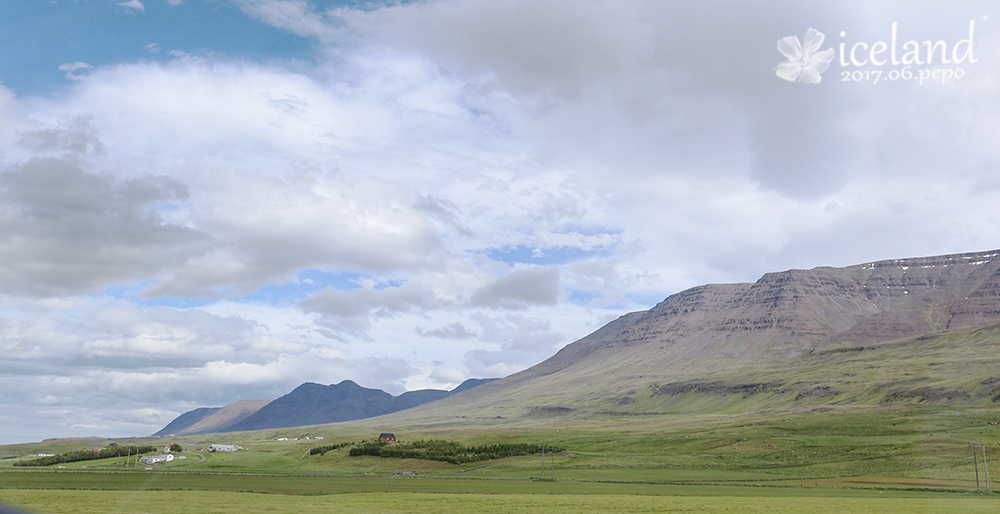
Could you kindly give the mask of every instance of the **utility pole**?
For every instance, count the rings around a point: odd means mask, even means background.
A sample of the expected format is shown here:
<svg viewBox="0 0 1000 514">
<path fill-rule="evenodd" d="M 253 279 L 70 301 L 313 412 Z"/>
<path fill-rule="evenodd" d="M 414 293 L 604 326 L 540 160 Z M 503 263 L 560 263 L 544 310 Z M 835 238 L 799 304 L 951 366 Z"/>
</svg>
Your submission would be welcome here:
<svg viewBox="0 0 1000 514">
<path fill-rule="evenodd" d="M 990 494 L 990 469 L 986 465 L 986 445 L 987 444 L 983 443 L 983 470 L 986 474 L 986 494 Z"/>
<path fill-rule="evenodd" d="M 308 456 L 307 461 L 307 474 L 311 473 L 311 453 L 312 447 L 309 447 L 306 451 L 298 460 L 299 470 L 301 465 L 301 459 Z"/>
<path fill-rule="evenodd" d="M 987 444 L 978 442 L 964 440 L 955 438 L 949 435 L 943 435 L 942 437 L 967 443 L 972 450 L 976 475 L 977 492 L 981 492 L 979 475 L 978 470 L 978 457 L 976 451 L 978 447 L 982 447 L 982 453 L 984 464 L 984 470 L 986 485 L 986 492 L 990 493 L 989 485 L 988 468 L 986 450 Z"/>
<path fill-rule="evenodd" d="M 971 446 L 974 459 L 974 463 L 976 475 L 977 488 L 977 492 L 980 492 L 980 486 L 978 468 L 978 462 L 976 452 L 976 443 L 970 443 L 970 448 Z"/>
<path fill-rule="evenodd" d="M 980 448 L 982 449 L 982 453 L 984 465 L 984 471 L 986 488 L 986 492 L 990 493 L 989 483 L 987 457 L 986 450 L 986 443 L 968 442 L 973 453 L 976 470 L 977 492 L 981 492 L 978 468 L 978 458 L 976 450 Z"/>
</svg>

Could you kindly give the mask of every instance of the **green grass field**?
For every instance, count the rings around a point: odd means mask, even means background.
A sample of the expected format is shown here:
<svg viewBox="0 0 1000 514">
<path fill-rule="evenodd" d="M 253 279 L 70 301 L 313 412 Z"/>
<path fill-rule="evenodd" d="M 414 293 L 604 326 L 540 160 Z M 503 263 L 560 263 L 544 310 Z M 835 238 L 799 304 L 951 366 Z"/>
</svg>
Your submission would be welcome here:
<svg viewBox="0 0 1000 514">
<path fill-rule="evenodd" d="M 41 512 L 568 512 L 1000 512 L 1000 495 L 977 494 L 973 457 L 966 440 L 988 443 L 987 457 L 995 478 L 999 476 L 1000 426 L 990 424 L 1000 417 L 999 410 L 899 405 L 878 407 L 840 407 L 708 416 L 612 416 L 519 421 L 487 420 L 392 428 L 402 440 L 447 439 L 470 445 L 503 442 L 548 444 L 564 449 L 545 458 L 544 482 L 541 456 L 533 455 L 459 465 L 436 461 L 348 456 L 348 447 L 306 457 L 310 446 L 370 438 L 383 429 L 370 420 L 312 427 L 214 435 L 118 440 L 120 444 L 183 444 L 187 458 L 156 466 L 125 467 L 125 457 L 65 464 L 65 468 L 14 468 L 13 461 L 39 451 L 70 450 L 95 444 L 91 441 L 58 441 L 0 447 L 0 500 Z M 197 452 L 210 443 L 236 443 L 248 449 L 235 453 Z M 275 441 L 279 437 L 296 437 L 323 435 L 324 440 Z"/>
<path fill-rule="evenodd" d="M 747 496 L 737 489 L 720 494 L 707 494 L 661 495 L 632 494 L 627 491 L 611 494 L 571 494 L 491 493 L 481 494 L 401 492 L 375 492 L 301 496 L 283 496 L 253 493 L 204 491 L 155 491 L 133 492 L 98 491 L 49 491 L 41 495 L 37 491 L 5 490 L 0 495 L 5 501 L 39 512 L 56 513 L 125 513 L 190 514 L 230 512 L 253 513 L 291 512 L 300 513 L 477 513 L 481 512 L 512 513 L 530 512 L 541 513 L 591 512 L 596 513 L 687 513 L 710 512 L 746 513 L 883 513 L 887 514 L 948 513 L 974 514 L 995 512 L 1000 503 L 991 499 L 971 497 L 915 497 L 858 495 L 854 496 L 796 496 L 777 494 Z"/>
</svg>

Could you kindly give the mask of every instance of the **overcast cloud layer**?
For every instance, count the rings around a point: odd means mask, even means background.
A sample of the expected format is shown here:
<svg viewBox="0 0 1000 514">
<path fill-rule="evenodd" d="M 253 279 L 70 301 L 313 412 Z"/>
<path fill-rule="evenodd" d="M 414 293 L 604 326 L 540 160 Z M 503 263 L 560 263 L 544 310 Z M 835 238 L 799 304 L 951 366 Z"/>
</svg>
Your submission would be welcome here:
<svg viewBox="0 0 1000 514">
<path fill-rule="evenodd" d="M 622 1 L 423 1 L 383 5 L 277 0 L 144 0 L 98 6 L 125 26 L 203 11 L 280 33 L 298 47 L 255 57 L 209 47 L 195 51 L 151 33 L 138 57 L 66 57 L 56 85 L 23 90 L 8 85 L 29 80 L 0 74 L 0 444 L 65 436 L 150 434 L 186 410 L 252 398 L 276 398 L 306 380 L 327 384 L 347 379 L 396 394 L 417 388 L 452 388 L 468 377 L 502 377 L 530 366 L 623 313 L 648 308 L 668 295 L 707 282 L 753 281 L 767 271 L 1000 248 L 1000 34 L 994 2 L 783 3 Z M 778 41 L 792 35 L 803 41 L 809 27 L 822 32 L 835 55 L 818 85 L 780 79 Z M 895 21 L 900 58 L 906 41 L 942 41 L 952 63 L 875 65 L 890 53 L 865 53 L 889 37 Z M 889 80 L 892 70 L 929 78 Z M 73 13 L 74 2 L 53 2 L 51 8 Z M 805 53 L 797 66 L 817 65 Z"/>
</svg>

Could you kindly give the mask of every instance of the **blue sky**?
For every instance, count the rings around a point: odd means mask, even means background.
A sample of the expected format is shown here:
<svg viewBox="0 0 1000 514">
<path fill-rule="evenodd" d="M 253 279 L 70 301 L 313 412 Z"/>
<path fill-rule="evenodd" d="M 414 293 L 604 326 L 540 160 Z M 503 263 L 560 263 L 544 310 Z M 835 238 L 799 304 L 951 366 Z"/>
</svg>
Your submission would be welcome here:
<svg viewBox="0 0 1000 514">
<path fill-rule="evenodd" d="M 58 68 L 68 63 L 82 62 L 94 67 L 144 60 L 160 61 L 171 58 L 168 52 L 177 51 L 197 55 L 216 54 L 228 58 L 264 61 L 275 59 L 294 59 L 311 60 L 316 52 L 314 42 L 249 18 L 227 2 L 190 1 L 172 5 L 166 1 L 145 1 L 142 9 L 122 6 L 126 2 L 57 0 L 51 1 L 4 2 L 0 7 L 0 18 L 19 21 L 6 24 L 0 35 L 0 46 L 13 50 L 0 53 L 0 68 L 5 86 L 27 95 L 53 94 L 68 86 L 65 72 Z"/>
<path fill-rule="evenodd" d="M 296 0 L 4 1 L 0 11 L 0 304 L 0 444 L 48 437 L 152 434 L 185 410 L 251 398 L 276 398 L 306 381 L 328 384 L 348 379 L 397 394 L 418 388 L 451 388 L 468 378 L 505 376 L 533 365 L 624 313 L 647 309 L 671 294 L 709 282 L 750 282 L 771 271 L 1000 248 L 999 100 L 1000 42 L 993 2 L 879 2 L 716 4 L 702 2 L 529 0 L 431 0 L 375 3 Z M 950 81 L 869 81 L 904 70 L 840 64 L 839 47 L 883 41 L 894 22 L 903 37 L 955 46 L 968 37 L 978 60 L 951 65 Z M 790 38 L 804 39 L 810 32 L 817 47 L 795 58 Z M 816 55 L 834 51 L 829 68 L 816 71 Z"/>
</svg>

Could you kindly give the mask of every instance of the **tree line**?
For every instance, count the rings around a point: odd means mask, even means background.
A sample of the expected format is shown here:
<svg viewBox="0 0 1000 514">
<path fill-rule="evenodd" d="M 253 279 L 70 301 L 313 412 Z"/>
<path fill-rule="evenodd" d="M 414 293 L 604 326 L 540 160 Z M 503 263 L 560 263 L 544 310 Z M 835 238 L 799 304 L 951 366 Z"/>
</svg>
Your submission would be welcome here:
<svg viewBox="0 0 1000 514">
<path fill-rule="evenodd" d="M 34 459 L 26 460 L 20 460 L 13 463 L 14 466 L 47 466 L 58 464 L 82 461 L 93 460 L 155 452 L 158 448 L 154 446 L 120 446 L 116 447 L 106 447 L 98 451 L 88 450 L 81 450 L 68 452 L 52 456 L 39 457 Z"/>
<path fill-rule="evenodd" d="M 311 448 L 309 453 L 312 455 L 322 455 L 330 451 L 342 448 L 356 444 L 357 443 L 351 442 L 345 442 L 336 444 L 319 446 Z"/>
<path fill-rule="evenodd" d="M 355 456 L 367 455 L 388 458 L 408 458 L 448 462 L 454 464 L 459 464 L 517 456 L 536 454 L 543 451 L 554 452 L 563 451 L 559 448 L 529 443 L 501 443 L 472 446 L 465 446 L 455 441 L 437 440 L 415 441 L 416 442 L 391 444 L 380 441 L 376 441 L 361 443 L 351 448 L 348 455 Z"/>
</svg>

